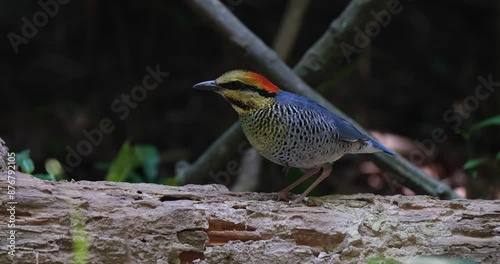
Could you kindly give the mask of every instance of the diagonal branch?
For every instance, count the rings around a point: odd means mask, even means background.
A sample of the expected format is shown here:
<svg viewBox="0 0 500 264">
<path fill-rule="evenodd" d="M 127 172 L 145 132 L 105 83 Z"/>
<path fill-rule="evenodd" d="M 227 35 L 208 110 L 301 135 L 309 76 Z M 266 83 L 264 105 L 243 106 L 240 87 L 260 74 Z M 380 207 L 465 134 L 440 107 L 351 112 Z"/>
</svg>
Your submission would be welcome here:
<svg viewBox="0 0 500 264">
<path fill-rule="evenodd" d="M 295 73 L 303 79 L 308 84 L 312 87 L 315 87 L 325 80 L 331 78 L 331 75 L 338 70 L 337 68 L 345 63 L 346 58 L 339 45 L 344 42 L 353 44 L 352 43 L 355 38 L 356 32 L 354 29 L 355 27 L 364 28 L 367 22 L 374 20 L 369 11 L 377 10 L 376 11 L 384 9 L 387 4 L 388 0 L 352 0 L 338 18 L 333 20 L 328 29 L 316 43 L 308 49 L 301 59 L 294 68 Z"/>
<path fill-rule="evenodd" d="M 284 14 L 279 28 L 273 44 L 273 49 L 283 61 L 287 61 L 287 59 L 296 41 L 296 39 L 301 28 L 303 23 L 303 18 L 310 3 L 310 0 L 290 0 L 287 6 Z"/>
<path fill-rule="evenodd" d="M 261 72 L 281 87 L 293 92 L 304 95 L 317 102 L 350 122 L 363 132 L 369 133 L 360 127 L 357 123 L 312 89 L 297 75 L 268 47 L 226 8 L 217 0 L 184 0 L 200 17 L 207 21 L 216 32 L 242 50 Z M 391 157 L 381 153 L 373 154 L 375 162 L 384 169 L 390 172 L 393 178 L 420 194 L 427 194 L 447 199 L 459 198 L 449 186 L 430 177 L 406 160 L 400 156 Z M 193 182 L 202 182 L 209 170 L 202 171 L 197 168 L 201 165 L 204 169 L 213 165 L 213 155 L 218 153 L 220 149 L 236 148 L 236 145 L 230 145 L 219 138 L 195 164 L 182 172 L 178 178 Z M 325 54 L 332 52 L 339 54 L 340 50 L 330 48 L 340 40 L 332 41 L 332 35 L 351 36 L 347 34 L 335 34 L 336 31 L 348 30 L 355 26 L 340 26 L 336 19 L 327 31 L 313 47 L 317 58 L 324 56 L 336 58 Z M 353 15 L 369 19 L 368 12 L 384 4 L 387 0 L 353 0 L 339 18 L 358 23 L 363 21 L 359 19 L 352 20 L 347 18 Z M 311 71 L 311 60 L 307 55 L 295 69 L 304 69 L 297 72 L 306 79 L 307 72 L 322 72 L 318 71 Z M 236 133 L 243 133 L 233 125 L 230 130 L 225 132 L 223 137 L 236 138 Z M 340 63 L 334 59 L 329 59 L 324 61 L 322 67 L 332 68 Z M 353 39 L 344 39 L 349 42 Z M 365 13 L 360 13 L 362 9 Z"/>
</svg>

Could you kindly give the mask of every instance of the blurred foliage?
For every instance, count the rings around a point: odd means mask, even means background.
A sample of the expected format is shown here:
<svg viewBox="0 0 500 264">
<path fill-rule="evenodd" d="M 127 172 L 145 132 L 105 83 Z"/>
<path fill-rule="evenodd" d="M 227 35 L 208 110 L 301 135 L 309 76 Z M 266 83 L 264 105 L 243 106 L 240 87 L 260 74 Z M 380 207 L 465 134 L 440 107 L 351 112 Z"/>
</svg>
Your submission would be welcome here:
<svg viewBox="0 0 500 264">
<path fill-rule="evenodd" d="M 158 183 L 158 168 L 160 159 L 158 151 L 156 147 L 149 145 L 133 145 L 127 140 L 122 145 L 117 155 L 114 159 L 111 164 L 103 163 L 96 164 L 97 168 L 104 169 L 109 168 L 105 180 L 119 182 L 127 181 L 134 182 L 141 182 Z M 139 174 L 137 170 L 142 168 L 143 175 Z"/>
<path fill-rule="evenodd" d="M 475 147 L 472 142 L 472 137 L 476 134 L 480 133 L 483 129 L 496 126 L 500 126 L 500 115 L 497 115 L 474 124 L 467 130 L 461 130 L 460 134 L 466 142 L 468 158 L 464 164 L 463 167 L 471 176 L 470 182 L 468 188 L 471 193 L 477 192 L 474 182 L 480 177 L 480 169 L 483 168 L 492 171 L 493 179 L 493 186 L 497 187 L 500 183 L 500 151 L 499 151 L 491 156 L 478 156 L 473 153 Z M 484 177 L 486 175 L 481 175 Z"/>
<path fill-rule="evenodd" d="M 482 121 L 478 123 L 471 127 L 470 131 L 472 132 L 489 126 L 500 126 L 500 115 L 499 115 L 492 117 Z"/>
<path fill-rule="evenodd" d="M 160 159 L 158 151 L 156 147 L 149 145 L 132 145 L 129 140 L 123 143 L 123 144 L 118 154 L 111 163 L 101 162 L 94 164 L 99 169 L 104 169 L 108 171 L 105 180 L 110 181 L 122 182 L 126 181 L 135 182 L 140 182 L 159 183 L 158 177 L 158 168 Z M 62 166 L 58 160 L 53 158 L 50 158 L 45 161 L 45 169 L 47 173 L 34 173 L 33 175 L 41 179 L 53 181 L 67 179 Z M 16 154 L 16 162 L 24 173 L 32 174 L 35 170 L 35 166 L 33 161 L 30 157 L 30 150 L 24 150 Z M 176 186 L 175 181 L 166 182 Z M 138 169 L 142 169 L 142 175 L 137 172 Z"/>
<path fill-rule="evenodd" d="M 17 165 L 21 168 L 22 172 L 30 174 L 34 172 L 35 168 L 35 167 L 34 163 L 30 157 L 30 150 L 24 150 L 16 154 L 16 161 Z"/>
<path fill-rule="evenodd" d="M 475 171 L 476 168 L 481 165 L 489 162 L 490 160 L 490 159 L 486 157 L 482 157 L 480 158 L 475 158 L 467 160 L 463 167 L 465 170 L 474 171 Z"/>
<path fill-rule="evenodd" d="M 16 154 L 16 162 L 21 170 L 21 171 L 25 173 L 32 174 L 36 177 L 44 180 L 55 181 L 67 178 L 66 177 L 64 171 L 60 163 L 55 158 L 50 158 L 45 161 L 45 168 L 47 173 L 34 173 L 35 169 L 34 163 L 30 156 L 31 151 L 28 149 L 20 152 Z"/>
</svg>

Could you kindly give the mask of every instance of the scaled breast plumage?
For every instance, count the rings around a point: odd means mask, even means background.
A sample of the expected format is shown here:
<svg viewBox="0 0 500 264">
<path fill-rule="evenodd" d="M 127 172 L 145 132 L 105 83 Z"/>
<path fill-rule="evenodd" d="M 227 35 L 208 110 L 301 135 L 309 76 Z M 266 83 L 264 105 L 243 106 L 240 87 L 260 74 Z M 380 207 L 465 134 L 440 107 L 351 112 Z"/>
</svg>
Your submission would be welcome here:
<svg viewBox="0 0 500 264">
<path fill-rule="evenodd" d="M 276 163 L 286 166 L 304 168 L 310 168 L 333 162 L 354 147 L 361 148 L 366 137 L 351 125 L 339 117 L 334 115 L 318 104 L 304 97 L 282 91 L 275 97 L 276 103 L 270 107 L 258 110 L 251 114 L 240 117 L 242 127 L 251 144 L 265 157 Z M 344 122 L 350 126 L 345 127 Z M 339 128 L 340 123 L 343 127 Z"/>
</svg>

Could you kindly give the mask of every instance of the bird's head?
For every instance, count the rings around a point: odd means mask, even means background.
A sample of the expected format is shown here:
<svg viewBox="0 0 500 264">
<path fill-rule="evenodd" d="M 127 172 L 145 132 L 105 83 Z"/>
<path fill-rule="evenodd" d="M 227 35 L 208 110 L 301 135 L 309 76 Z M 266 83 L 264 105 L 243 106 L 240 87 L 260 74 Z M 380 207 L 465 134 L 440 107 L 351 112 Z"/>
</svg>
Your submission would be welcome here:
<svg viewBox="0 0 500 264">
<path fill-rule="evenodd" d="M 208 90 L 216 92 L 226 98 L 235 110 L 240 116 L 252 113 L 257 110 L 271 106 L 275 101 L 275 96 L 279 93 L 280 89 L 263 76 L 253 72 L 242 70 L 233 70 L 225 73 L 216 79 L 199 83 L 193 86 L 193 88 L 203 90 Z"/>
</svg>

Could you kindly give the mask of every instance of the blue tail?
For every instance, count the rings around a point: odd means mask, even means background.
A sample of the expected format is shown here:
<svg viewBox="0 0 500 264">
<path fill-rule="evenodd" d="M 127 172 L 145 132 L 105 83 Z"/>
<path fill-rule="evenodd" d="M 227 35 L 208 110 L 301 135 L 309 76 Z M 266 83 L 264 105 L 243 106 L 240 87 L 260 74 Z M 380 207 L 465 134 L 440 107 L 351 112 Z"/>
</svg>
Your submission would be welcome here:
<svg viewBox="0 0 500 264">
<path fill-rule="evenodd" d="M 391 155 L 397 155 L 394 152 L 388 149 L 381 144 L 376 141 L 377 140 L 371 139 L 372 144 L 373 142 L 373 147 L 374 147 L 381 150 L 386 153 L 390 154 Z"/>
</svg>

